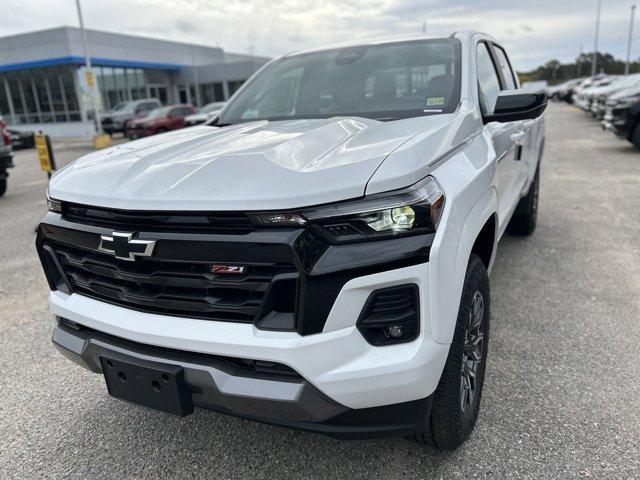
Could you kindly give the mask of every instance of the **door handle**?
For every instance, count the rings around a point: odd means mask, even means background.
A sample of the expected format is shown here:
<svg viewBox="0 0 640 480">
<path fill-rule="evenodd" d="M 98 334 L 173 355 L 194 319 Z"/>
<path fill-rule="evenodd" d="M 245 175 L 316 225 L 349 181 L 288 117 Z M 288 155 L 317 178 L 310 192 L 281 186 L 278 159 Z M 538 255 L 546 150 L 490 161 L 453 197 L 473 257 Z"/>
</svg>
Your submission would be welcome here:
<svg viewBox="0 0 640 480">
<path fill-rule="evenodd" d="M 513 142 L 518 142 L 523 139 L 525 134 L 523 131 L 519 131 L 510 135 L 510 140 Z"/>
</svg>

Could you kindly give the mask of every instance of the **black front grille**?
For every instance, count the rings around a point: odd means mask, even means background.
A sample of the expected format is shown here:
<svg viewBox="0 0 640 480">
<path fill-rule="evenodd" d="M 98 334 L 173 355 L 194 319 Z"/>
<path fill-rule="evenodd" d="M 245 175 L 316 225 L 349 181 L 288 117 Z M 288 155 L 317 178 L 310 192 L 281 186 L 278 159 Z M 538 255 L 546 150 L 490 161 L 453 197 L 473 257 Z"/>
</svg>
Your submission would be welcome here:
<svg viewBox="0 0 640 480">
<path fill-rule="evenodd" d="M 133 309 L 162 314 L 231 322 L 253 323 L 273 314 L 275 309 L 280 317 L 284 316 L 290 321 L 282 323 L 283 327 L 296 328 L 294 323 L 296 272 L 294 265 L 243 265 L 244 271 L 240 274 L 217 274 L 212 272 L 212 263 L 145 259 L 132 262 L 117 259 L 110 254 L 89 251 L 55 242 L 46 242 L 54 254 L 73 292 Z M 265 301 L 267 295 L 279 301 Z M 268 312 L 263 306 L 269 305 Z M 288 292 L 283 299 L 283 291 Z"/>
<path fill-rule="evenodd" d="M 227 212 L 221 213 L 199 212 L 175 212 L 125 211 L 80 205 L 63 202 L 63 219 L 72 222 L 110 228 L 114 230 L 133 231 L 170 231 L 188 233 L 200 232 L 205 233 L 234 234 L 246 234 L 255 230 L 254 225 L 247 216 L 241 213 Z"/>
</svg>

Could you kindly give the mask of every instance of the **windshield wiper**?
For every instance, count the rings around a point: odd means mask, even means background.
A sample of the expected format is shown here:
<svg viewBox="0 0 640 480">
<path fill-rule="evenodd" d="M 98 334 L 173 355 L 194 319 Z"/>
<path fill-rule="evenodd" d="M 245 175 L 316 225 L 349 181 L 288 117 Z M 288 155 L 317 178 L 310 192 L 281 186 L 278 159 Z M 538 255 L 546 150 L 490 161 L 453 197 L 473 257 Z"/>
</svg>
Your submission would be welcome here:
<svg viewBox="0 0 640 480">
<path fill-rule="evenodd" d="M 218 118 L 216 118 L 213 122 L 205 124 L 208 126 L 223 127 L 235 125 L 235 123 L 220 123 L 218 122 Z"/>
</svg>

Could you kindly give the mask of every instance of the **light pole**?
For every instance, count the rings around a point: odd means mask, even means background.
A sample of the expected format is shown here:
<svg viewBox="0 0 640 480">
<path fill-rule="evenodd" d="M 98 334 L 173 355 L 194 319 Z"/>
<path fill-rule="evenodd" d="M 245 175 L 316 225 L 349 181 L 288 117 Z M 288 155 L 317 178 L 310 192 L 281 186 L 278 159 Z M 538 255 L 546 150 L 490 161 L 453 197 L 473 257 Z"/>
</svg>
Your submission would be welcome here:
<svg viewBox="0 0 640 480">
<path fill-rule="evenodd" d="M 101 123 L 100 114 L 96 100 L 95 81 L 92 71 L 92 67 L 87 38 L 81 9 L 80 0 L 75 0 L 76 4 L 80 27 L 85 60 L 86 74 L 86 78 L 94 111 L 94 119 L 96 127 L 96 131 L 98 136 L 103 134 Z"/>
<path fill-rule="evenodd" d="M 629 74 L 630 63 L 630 59 L 632 40 L 634 20 L 636 6 L 634 3 L 631 7 L 630 23 L 629 28 L 627 47 L 627 51 L 625 69 L 625 75 Z"/>
<path fill-rule="evenodd" d="M 592 73 L 591 71 L 592 76 L 596 74 L 597 68 L 598 41 L 599 31 L 600 18 L 601 8 L 601 0 L 597 0 L 597 8 L 595 29 L 594 48 L 593 56 L 592 61 Z"/>
</svg>

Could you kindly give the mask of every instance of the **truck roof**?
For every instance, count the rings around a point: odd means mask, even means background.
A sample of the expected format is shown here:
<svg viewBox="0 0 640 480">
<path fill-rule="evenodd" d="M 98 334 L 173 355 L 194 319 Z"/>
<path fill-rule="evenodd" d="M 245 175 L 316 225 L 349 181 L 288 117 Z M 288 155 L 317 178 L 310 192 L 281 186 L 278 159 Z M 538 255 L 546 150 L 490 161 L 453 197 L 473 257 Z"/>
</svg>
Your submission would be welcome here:
<svg viewBox="0 0 640 480">
<path fill-rule="evenodd" d="M 339 48 L 344 48 L 371 45 L 377 45 L 389 43 L 394 43 L 417 40 L 441 39 L 450 38 L 466 39 L 473 35 L 478 34 L 488 37 L 490 36 L 480 32 L 472 31 L 455 31 L 448 35 L 410 34 L 372 37 L 338 42 L 333 43 L 311 48 L 294 51 L 282 56 L 285 57 L 317 52 Z"/>
</svg>

